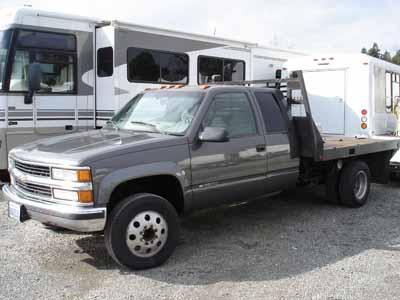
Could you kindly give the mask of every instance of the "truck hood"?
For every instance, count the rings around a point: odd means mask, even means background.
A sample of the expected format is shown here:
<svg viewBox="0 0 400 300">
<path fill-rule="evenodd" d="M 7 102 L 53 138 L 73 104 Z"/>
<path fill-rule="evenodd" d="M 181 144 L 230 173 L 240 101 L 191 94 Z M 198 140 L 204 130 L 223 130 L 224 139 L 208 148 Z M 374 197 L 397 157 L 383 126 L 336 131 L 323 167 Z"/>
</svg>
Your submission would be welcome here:
<svg viewBox="0 0 400 300">
<path fill-rule="evenodd" d="M 164 134 L 116 130 L 112 129 L 102 129 L 59 136 L 40 140 L 14 148 L 10 153 L 12 157 L 30 162 L 36 162 L 57 165 L 79 166 L 83 165 L 87 165 L 91 162 L 128 153 L 142 151 L 149 149 L 168 147 L 186 143 L 186 138 L 182 136 L 173 136 Z"/>
</svg>

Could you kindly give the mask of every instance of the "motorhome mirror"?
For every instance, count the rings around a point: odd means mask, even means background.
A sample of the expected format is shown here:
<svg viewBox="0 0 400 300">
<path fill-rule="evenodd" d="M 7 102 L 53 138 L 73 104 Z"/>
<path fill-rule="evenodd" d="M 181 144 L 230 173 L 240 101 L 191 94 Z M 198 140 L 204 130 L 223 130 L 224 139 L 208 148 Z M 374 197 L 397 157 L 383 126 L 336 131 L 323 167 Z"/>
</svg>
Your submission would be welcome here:
<svg viewBox="0 0 400 300">
<path fill-rule="evenodd" d="M 40 90 L 40 85 L 42 77 L 42 73 L 41 71 L 40 64 L 38 63 L 33 63 L 29 65 L 28 70 L 28 92 L 26 96 L 25 95 L 24 103 L 27 104 L 32 104 L 33 100 L 33 96 L 36 91 Z"/>
</svg>

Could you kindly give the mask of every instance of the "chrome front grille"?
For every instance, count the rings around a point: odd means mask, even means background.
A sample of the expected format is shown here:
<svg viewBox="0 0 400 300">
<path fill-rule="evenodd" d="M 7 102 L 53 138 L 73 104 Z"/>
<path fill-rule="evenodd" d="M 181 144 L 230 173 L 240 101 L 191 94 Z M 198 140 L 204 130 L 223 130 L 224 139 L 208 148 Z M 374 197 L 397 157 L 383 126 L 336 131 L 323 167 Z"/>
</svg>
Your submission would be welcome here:
<svg viewBox="0 0 400 300">
<path fill-rule="evenodd" d="M 51 188 L 47 186 L 23 182 L 17 179 L 15 179 L 15 184 L 17 188 L 24 192 L 28 193 L 32 195 L 49 198 L 53 197 L 52 196 Z"/>
<path fill-rule="evenodd" d="M 35 165 L 33 164 L 23 163 L 19 161 L 15 161 L 14 163 L 15 168 L 24 173 L 36 176 L 46 177 L 50 177 L 50 167 L 46 166 Z"/>
</svg>

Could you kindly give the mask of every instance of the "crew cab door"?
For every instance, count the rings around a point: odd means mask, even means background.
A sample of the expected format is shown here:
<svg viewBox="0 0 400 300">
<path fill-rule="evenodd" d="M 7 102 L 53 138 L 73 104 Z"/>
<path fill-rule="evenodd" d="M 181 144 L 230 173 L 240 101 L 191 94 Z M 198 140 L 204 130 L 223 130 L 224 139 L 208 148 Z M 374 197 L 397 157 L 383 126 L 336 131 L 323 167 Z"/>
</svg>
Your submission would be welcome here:
<svg viewBox="0 0 400 300">
<path fill-rule="evenodd" d="M 224 92 L 215 95 L 203 118 L 202 128 L 209 127 L 225 128 L 229 135 L 229 142 L 204 142 L 192 144 L 191 150 L 192 183 L 194 202 L 194 208 L 202 208 L 226 202 L 244 200 L 261 195 L 266 173 L 266 157 L 265 140 L 260 130 L 254 110 L 254 104 L 250 95 L 245 92 Z"/>
<path fill-rule="evenodd" d="M 289 122 L 283 102 L 279 95 L 271 92 L 259 90 L 254 92 L 255 97 L 264 122 L 263 128 L 267 146 L 267 177 L 264 187 L 266 193 L 288 188 L 294 187 L 298 179 L 299 167 L 299 158 L 291 158 L 291 152 L 288 126 Z"/>
</svg>

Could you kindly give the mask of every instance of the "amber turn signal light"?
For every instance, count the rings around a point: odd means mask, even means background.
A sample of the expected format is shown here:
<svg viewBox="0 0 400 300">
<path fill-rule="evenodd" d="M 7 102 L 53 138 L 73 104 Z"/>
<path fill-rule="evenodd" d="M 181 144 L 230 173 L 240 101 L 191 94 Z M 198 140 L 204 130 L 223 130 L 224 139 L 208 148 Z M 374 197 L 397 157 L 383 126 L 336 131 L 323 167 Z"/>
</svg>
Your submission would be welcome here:
<svg viewBox="0 0 400 300">
<path fill-rule="evenodd" d="M 78 182 L 90 182 L 92 178 L 91 179 L 91 174 L 90 170 L 78 170 Z"/>
<path fill-rule="evenodd" d="M 88 190 L 84 191 L 78 191 L 78 199 L 80 203 L 93 203 L 93 195 L 92 191 Z"/>
</svg>

